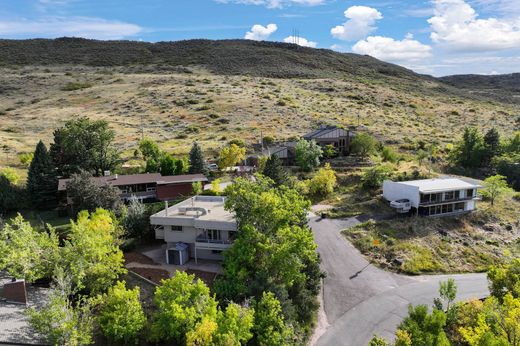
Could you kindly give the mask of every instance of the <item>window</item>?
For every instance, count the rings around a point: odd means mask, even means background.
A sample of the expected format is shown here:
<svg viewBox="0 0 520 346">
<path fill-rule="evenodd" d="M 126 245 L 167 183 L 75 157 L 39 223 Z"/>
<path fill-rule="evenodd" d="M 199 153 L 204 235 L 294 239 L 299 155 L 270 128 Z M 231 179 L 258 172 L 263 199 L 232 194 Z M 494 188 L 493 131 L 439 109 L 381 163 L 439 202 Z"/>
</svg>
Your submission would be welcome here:
<svg viewBox="0 0 520 346">
<path fill-rule="evenodd" d="M 222 250 L 212 250 L 212 252 L 211 250 L 212 254 L 221 254 L 222 252 Z"/>
<path fill-rule="evenodd" d="M 229 231 L 228 234 L 228 240 L 233 241 L 236 239 L 237 232 L 235 231 Z"/>
<path fill-rule="evenodd" d="M 182 232 L 183 230 L 182 226 L 174 225 L 171 226 L 171 231 L 173 231 Z"/>
<path fill-rule="evenodd" d="M 455 211 L 463 211 L 464 209 L 464 203 L 456 203 L 454 206 Z"/>
<path fill-rule="evenodd" d="M 212 240 L 221 240 L 221 231 L 219 230 L 215 230 L 210 229 L 206 230 L 207 239 Z"/>
<path fill-rule="evenodd" d="M 453 200 L 455 195 L 454 192 L 455 191 L 449 191 L 444 193 L 444 200 L 448 201 Z"/>
<path fill-rule="evenodd" d="M 421 194 L 420 201 L 422 203 L 426 203 L 430 202 L 430 194 Z"/>
<path fill-rule="evenodd" d="M 467 189 L 466 191 L 466 195 L 469 199 L 469 197 L 474 197 L 474 189 Z"/>
</svg>

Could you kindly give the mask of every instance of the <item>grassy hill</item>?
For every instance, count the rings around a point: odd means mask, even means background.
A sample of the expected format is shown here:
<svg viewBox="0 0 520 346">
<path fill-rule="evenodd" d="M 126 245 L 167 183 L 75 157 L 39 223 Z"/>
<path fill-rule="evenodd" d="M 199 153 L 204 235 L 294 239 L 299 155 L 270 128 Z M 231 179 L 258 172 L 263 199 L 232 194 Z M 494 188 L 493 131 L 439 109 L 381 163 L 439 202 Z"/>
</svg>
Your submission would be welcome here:
<svg viewBox="0 0 520 346">
<path fill-rule="evenodd" d="M 518 113 L 515 105 L 492 98 L 476 96 L 463 88 L 451 86 L 443 81 L 365 56 L 338 53 L 328 50 L 306 48 L 284 43 L 231 40 L 220 41 L 198 40 L 157 43 L 121 41 L 102 41 L 63 38 L 54 40 L 0 40 L 0 165 L 17 165 L 17 154 L 32 151 L 40 138 L 47 143 L 52 139 L 52 131 L 67 120 L 81 115 L 109 121 L 116 131 L 118 144 L 127 154 L 131 154 L 141 136 L 141 127 L 145 134 L 159 141 L 166 151 L 182 154 L 187 152 L 193 140 L 198 140 L 208 153 L 213 154 L 229 139 L 240 138 L 250 143 L 258 140 L 261 132 L 281 140 L 300 135 L 320 124 L 358 125 L 404 152 L 414 153 L 421 143 L 436 143 L 441 147 L 455 140 L 465 126 L 474 126 L 486 129 L 496 125 L 504 134 L 511 133 Z"/>
<path fill-rule="evenodd" d="M 74 38 L 62 38 L 53 40 L 45 39 L 21 40 L 0 40 L 0 65 L 13 66 L 69 64 L 73 65 L 106 66 L 167 65 L 166 68 L 173 66 L 190 66 L 195 65 L 204 66 L 213 73 L 220 74 L 243 75 L 284 78 L 309 78 L 342 77 L 349 75 L 365 75 L 370 76 L 387 75 L 411 79 L 418 78 L 418 75 L 407 69 L 366 56 L 334 52 L 330 50 L 306 48 L 291 44 L 275 42 L 260 42 L 244 40 L 194 40 L 154 43 L 130 41 L 102 41 Z"/>
<path fill-rule="evenodd" d="M 439 80 L 447 84 L 464 90 L 476 96 L 483 96 L 489 98 L 494 98 L 506 102 L 520 103 L 520 73 L 511 73 L 513 74 L 495 75 L 456 75 L 439 78 Z"/>
</svg>

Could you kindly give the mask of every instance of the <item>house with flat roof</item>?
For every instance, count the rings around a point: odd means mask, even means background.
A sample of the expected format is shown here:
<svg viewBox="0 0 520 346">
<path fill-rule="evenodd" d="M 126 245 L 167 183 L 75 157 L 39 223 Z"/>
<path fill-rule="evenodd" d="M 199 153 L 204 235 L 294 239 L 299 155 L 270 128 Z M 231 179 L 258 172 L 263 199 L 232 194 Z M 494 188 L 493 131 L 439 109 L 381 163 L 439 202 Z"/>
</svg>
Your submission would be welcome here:
<svg viewBox="0 0 520 346">
<path fill-rule="evenodd" d="M 91 177 L 92 181 L 98 186 L 109 185 L 119 188 L 121 199 L 125 202 L 134 196 L 141 200 L 170 200 L 182 196 L 186 196 L 192 194 L 192 182 L 199 182 L 204 183 L 209 180 L 202 174 L 167 176 L 163 176 L 159 173 L 146 173 L 144 174 L 118 175 L 107 175 L 99 177 Z M 66 192 L 67 184 L 71 179 L 59 179 L 58 186 L 58 191 Z M 69 198 L 66 204 L 71 204 Z"/>
<path fill-rule="evenodd" d="M 395 182 L 391 181 L 384 181 L 383 186 L 383 196 L 398 213 L 406 213 L 413 209 L 418 215 L 429 216 L 453 215 L 472 211 L 476 209 L 476 201 L 478 200 L 477 191 L 481 186 L 472 182 L 457 178 L 448 178 L 444 179 L 427 179 L 408 181 Z"/>
<path fill-rule="evenodd" d="M 231 247 L 237 233 L 237 225 L 233 214 L 224 208 L 225 197 L 215 196 L 195 196 L 169 207 L 167 203 L 165 209 L 151 216 L 150 223 L 154 226 L 156 239 L 162 239 L 167 243 L 165 256 L 168 264 L 184 264 L 187 258 L 216 260 L 222 260 L 222 252 Z M 178 244 L 187 244 L 187 256 L 182 255 L 183 246 Z"/>
</svg>

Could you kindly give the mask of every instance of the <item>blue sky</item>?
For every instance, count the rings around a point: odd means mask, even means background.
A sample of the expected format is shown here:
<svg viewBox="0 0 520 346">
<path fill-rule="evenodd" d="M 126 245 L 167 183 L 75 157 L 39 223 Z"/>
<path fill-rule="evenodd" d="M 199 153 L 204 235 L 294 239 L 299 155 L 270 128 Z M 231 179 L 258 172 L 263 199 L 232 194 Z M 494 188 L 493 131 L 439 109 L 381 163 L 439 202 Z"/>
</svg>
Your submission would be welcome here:
<svg viewBox="0 0 520 346">
<path fill-rule="evenodd" d="M 0 0 L 0 38 L 23 38 L 72 36 L 102 39 L 119 39 L 142 40 L 151 42 L 197 38 L 221 39 L 238 38 L 294 42 L 303 45 L 371 55 L 377 58 L 402 65 L 421 73 L 440 75 L 463 73 L 490 74 L 520 72 L 520 0 L 371 0 L 365 1 L 323 0 L 121 0 Z M 295 29 L 299 32 L 298 39 L 291 37 Z"/>
</svg>

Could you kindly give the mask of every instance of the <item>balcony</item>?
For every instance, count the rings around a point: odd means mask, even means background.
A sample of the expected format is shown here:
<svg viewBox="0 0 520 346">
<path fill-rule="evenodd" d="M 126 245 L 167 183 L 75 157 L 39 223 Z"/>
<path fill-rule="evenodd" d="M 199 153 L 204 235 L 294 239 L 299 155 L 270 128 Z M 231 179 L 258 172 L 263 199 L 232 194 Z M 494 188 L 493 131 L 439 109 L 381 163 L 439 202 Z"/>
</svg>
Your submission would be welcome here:
<svg viewBox="0 0 520 346">
<path fill-rule="evenodd" d="M 428 206 L 440 204 L 442 204 L 462 202 L 479 199 L 478 198 L 477 196 L 472 196 L 468 197 L 461 197 L 454 199 L 449 199 L 430 201 L 421 201 L 419 205 L 422 206 Z"/>
<path fill-rule="evenodd" d="M 200 235 L 196 237 L 195 243 L 196 249 L 200 249 L 221 250 L 229 248 L 233 244 L 233 240 L 220 240 L 208 238 L 206 235 Z"/>
</svg>

